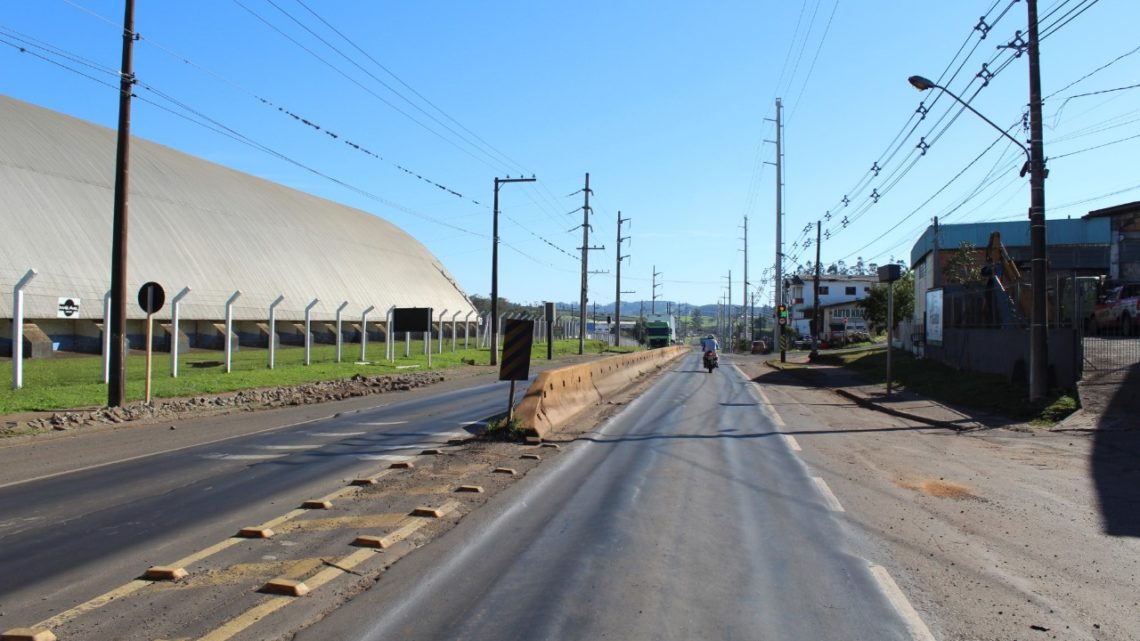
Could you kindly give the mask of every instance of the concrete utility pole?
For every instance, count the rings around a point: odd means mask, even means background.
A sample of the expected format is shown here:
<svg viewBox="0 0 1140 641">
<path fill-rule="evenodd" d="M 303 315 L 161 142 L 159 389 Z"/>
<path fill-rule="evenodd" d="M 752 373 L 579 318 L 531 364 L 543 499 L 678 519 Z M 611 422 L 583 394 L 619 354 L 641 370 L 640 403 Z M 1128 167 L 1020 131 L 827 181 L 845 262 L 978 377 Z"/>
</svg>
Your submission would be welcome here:
<svg viewBox="0 0 1140 641">
<path fill-rule="evenodd" d="M 615 347 L 620 345 L 621 293 L 621 266 L 622 260 L 629 257 L 629 255 L 622 255 L 621 251 L 622 241 L 629 240 L 629 236 L 624 237 L 621 235 L 622 223 L 631 219 L 623 219 L 619 209 L 617 219 L 617 244 L 615 301 L 613 338 Z"/>
<path fill-rule="evenodd" d="M 652 283 L 651 306 L 651 313 L 656 314 L 655 302 L 658 297 L 657 293 L 658 284 L 656 278 L 663 274 L 656 271 L 655 265 L 653 266 Z"/>
<path fill-rule="evenodd" d="M 499 204 L 499 190 L 502 184 L 521 182 L 535 182 L 537 178 L 513 178 L 508 177 L 504 179 L 494 178 L 493 219 L 493 236 L 491 296 L 491 315 L 489 329 L 491 333 L 490 344 L 490 360 L 489 364 L 493 366 L 498 364 L 498 250 L 499 239 L 498 226 Z"/>
<path fill-rule="evenodd" d="M 1030 138 L 1030 184 L 1031 198 L 1029 212 L 1032 274 L 1031 281 L 1033 290 L 1030 347 L 1030 402 L 1036 402 L 1044 398 L 1048 389 L 1048 357 L 1046 315 L 1046 288 L 1047 276 L 1044 181 L 1046 176 L 1043 145 L 1042 105 L 1037 0 L 1027 0 L 1028 18 L 1028 36 L 1027 49 L 1030 93 L 1029 108 Z"/>
<path fill-rule="evenodd" d="M 119 407 L 125 403 L 126 313 L 127 250 L 128 246 L 128 202 L 130 126 L 132 89 L 135 80 L 133 72 L 133 43 L 136 36 L 133 26 L 134 0 L 126 0 L 125 6 L 119 104 L 119 113 L 113 210 L 111 296 L 111 313 L 109 330 L 111 338 L 110 368 L 111 372 L 108 388 L 108 407 Z"/>
<path fill-rule="evenodd" d="M 726 316 L 728 323 L 726 335 L 728 336 L 728 352 L 733 353 L 733 348 L 734 316 L 732 305 L 732 283 L 731 270 L 729 270 L 728 275 L 727 302 L 727 312 Z"/>
<path fill-rule="evenodd" d="M 818 355 L 818 335 L 821 331 L 820 306 L 819 295 L 821 271 L 820 265 L 821 243 L 821 221 L 817 221 L 816 258 L 815 265 L 813 287 L 813 315 L 811 324 L 812 328 L 811 356 L 813 358 Z"/>
<path fill-rule="evenodd" d="M 744 226 L 743 224 L 744 234 L 743 240 L 744 244 L 744 256 L 742 292 L 742 305 L 748 305 L 748 289 L 749 285 L 748 276 L 748 217 L 744 216 Z M 752 337 L 752 324 L 749 315 L 749 308 L 745 308 L 743 315 L 747 326 L 747 334 L 749 338 L 749 343 L 751 343 Z"/>
<path fill-rule="evenodd" d="M 778 97 L 775 102 L 776 110 L 775 126 L 776 130 L 776 160 L 774 164 L 776 169 L 776 203 L 775 258 L 773 306 L 775 311 L 779 305 L 784 303 L 784 295 L 782 261 L 782 220 L 783 216 L 782 203 L 782 190 L 783 186 L 782 171 L 782 102 Z M 779 323 L 779 317 L 774 317 L 773 340 L 778 342 L 781 353 L 781 362 L 786 358 L 782 333 L 784 328 Z"/>
<path fill-rule="evenodd" d="M 604 249 L 604 246 L 592 248 L 589 244 L 589 233 L 590 229 L 589 218 L 590 212 L 589 197 L 592 192 L 589 187 L 589 172 L 585 176 L 583 215 L 583 244 L 581 248 L 581 261 L 582 265 L 579 313 L 579 355 L 584 354 L 585 331 L 586 325 L 586 307 L 588 300 L 588 251 L 593 250 Z"/>
</svg>

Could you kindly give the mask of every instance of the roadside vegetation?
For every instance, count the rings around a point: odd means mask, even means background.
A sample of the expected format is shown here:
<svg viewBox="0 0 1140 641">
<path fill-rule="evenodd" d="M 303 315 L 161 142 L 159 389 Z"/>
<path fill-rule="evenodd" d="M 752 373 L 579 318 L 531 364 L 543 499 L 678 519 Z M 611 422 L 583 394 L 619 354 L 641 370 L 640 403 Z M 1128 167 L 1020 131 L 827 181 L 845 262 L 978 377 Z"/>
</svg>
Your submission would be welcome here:
<svg viewBox="0 0 1140 641">
<path fill-rule="evenodd" d="M 304 348 L 284 345 L 276 350 L 274 370 L 268 369 L 268 349 L 243 347 L 233 353 L 231 373 L 224 372 L 224 353 L 213 350 L 195 350 L 179 353 L 179 378 L 171 378 L 171 362 L 169 353 L 154 353 L 152 364 L 152 399 L 177 398 L 340 379 L 360 375 L 369 376 L 431 370 L 442 370 L 483 366 L 490 374 L 488 349 L 462 349 L 462 340 L 458 341 L 457 350 L 451 353 L 448 339 L 441 355 L 435 342 L 429 369 L 422 341 L 412 341 L 406 358 L 404 342 L 396 342 L 395 362 L 384 361 L 385 347 L 383 342 L 372 342 L 367 345 L 366 361 L 360 361 L 360 344 L 342 345 L 342 362 L 335 361 L 335 345 L 313 345 L 310 365 L 304 366 Z M 103 363 L 100 355 L 59 354 L 49 359 L 24 360 L 23 389 L 12 390 L 12 369 L 10 359 L 0 359 L 0 415 L 31 411 L 95 408 L 107 405 L 107 387 L 103 383 Z M 126 396 L 129 403 L 145 398 L 145 355 L 132 351 L 126 362 Z M 609 346 L 599 340 L 587 340 L 584 350 L 590 354 L 635 351 L 639 348 Z M 553 354 L 556 359 L 578 354 L 578 340 L 570 339 L 554 341 Z M 532 347 L 532 365 L 546 361 L 547 344 L 535 343 Z"/>
<path fill-rule="evenodd" d="M 1028 385 L 1024 382 L 1013 382 L 1000 375 L 958 371 L 936 361 L 917 359 L 907 351 L 895 350 L 892 354 L 891 372 L 892 388 L 907 389 L 923 396 L 953 405 L 981 410 L 1018 420 L 1038 424 L 1051 424 L 1063 419 L 1079 407 L 1076 392 L 1069 390 L 1064 391 L 1054 390 L 1042 403 L 1030 404 L 1028 400 Z M 842 365 L 855 370 L 870 382 L 886 385 L 886 349 L 882 348 L 832 354 L 820 354 L 815 363 Z"/>
</svg>

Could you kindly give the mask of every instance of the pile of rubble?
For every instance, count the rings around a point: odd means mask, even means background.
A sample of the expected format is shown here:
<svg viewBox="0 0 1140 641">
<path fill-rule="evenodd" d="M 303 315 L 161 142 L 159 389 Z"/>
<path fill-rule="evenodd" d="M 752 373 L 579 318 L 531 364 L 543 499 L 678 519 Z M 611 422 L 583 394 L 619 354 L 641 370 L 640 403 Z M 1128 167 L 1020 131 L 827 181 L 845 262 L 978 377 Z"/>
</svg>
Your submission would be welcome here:
<svg viewBox="0 0 1140 641">
<path fill-rule="evenodd" d="M 26 427 L 37 430 L 64 430 L 95 424 L 114 424 L 143 420 L 148 421 L 184 418 L 199 414 L 236 409 L 250 411 L 255 409 L 293 406 L 327 402 L 393 391 L 404 391 L 437 383 L 445 379 L 439 372 L 419 372 L 409 374 L 366 376 L 358 374 L 346 379 L 254 390 L 246 390 L 215 396 L 204 396 L 155 402 L 150 405 L 139 402 L 117 407 L 86 411 L 57 412 L 50 416 L 29 421 Z"/>
</svg>

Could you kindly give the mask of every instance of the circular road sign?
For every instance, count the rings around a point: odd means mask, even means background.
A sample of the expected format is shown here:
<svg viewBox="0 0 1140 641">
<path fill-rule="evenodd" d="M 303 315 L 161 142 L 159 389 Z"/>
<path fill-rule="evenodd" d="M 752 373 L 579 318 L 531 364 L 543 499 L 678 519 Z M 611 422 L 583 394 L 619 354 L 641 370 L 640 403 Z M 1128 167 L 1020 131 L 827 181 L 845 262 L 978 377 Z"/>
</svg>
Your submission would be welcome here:
<svg viewBox="0 0 1140 641">
<path fill-rule="evenodd" d="M 141 287 L 138 293 L 138 302 L 141 308 L 148 314 L 153 314 L 162 309 L 165 301 L 165 293 L 161 285 L 155 282 L 148 282 Z"/>
</svg>

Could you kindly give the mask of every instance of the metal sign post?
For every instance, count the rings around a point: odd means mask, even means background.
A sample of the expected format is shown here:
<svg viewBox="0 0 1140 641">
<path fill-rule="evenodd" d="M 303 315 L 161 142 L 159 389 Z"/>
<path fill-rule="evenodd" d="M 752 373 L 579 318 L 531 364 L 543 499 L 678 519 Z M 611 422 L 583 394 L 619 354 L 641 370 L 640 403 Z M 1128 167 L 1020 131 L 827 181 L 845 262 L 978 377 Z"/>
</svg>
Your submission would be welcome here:
<svg viewBox="0 0 1140 641">
<path fill-rule="evenodd" d="M 146 322 L 146 347 L 145 370 L 145 403 L 149 405 L 151 401 L 151 396 L 153 337 L 153 315 L 163 307 L 165 300 L 165 294 L 163 288 L 158 283 L 148 282 L 141 287 L 138 293 L 138 302 L 141 308 L 147 313 Z"/>
<path fill-rule="evenodd" d="M 506 324 L 502 360 L 500 369 L 499 380 L 510 380 L 510 386 L 507 417 L 508 423 L 513 420 L 513 405 L 515 393 L 515 381 L 520 380 L 526 381 L 529 377 L 529 367 L 534 331 L 534 321 L 525 320 L 507 319 Z"/>
</svg>

